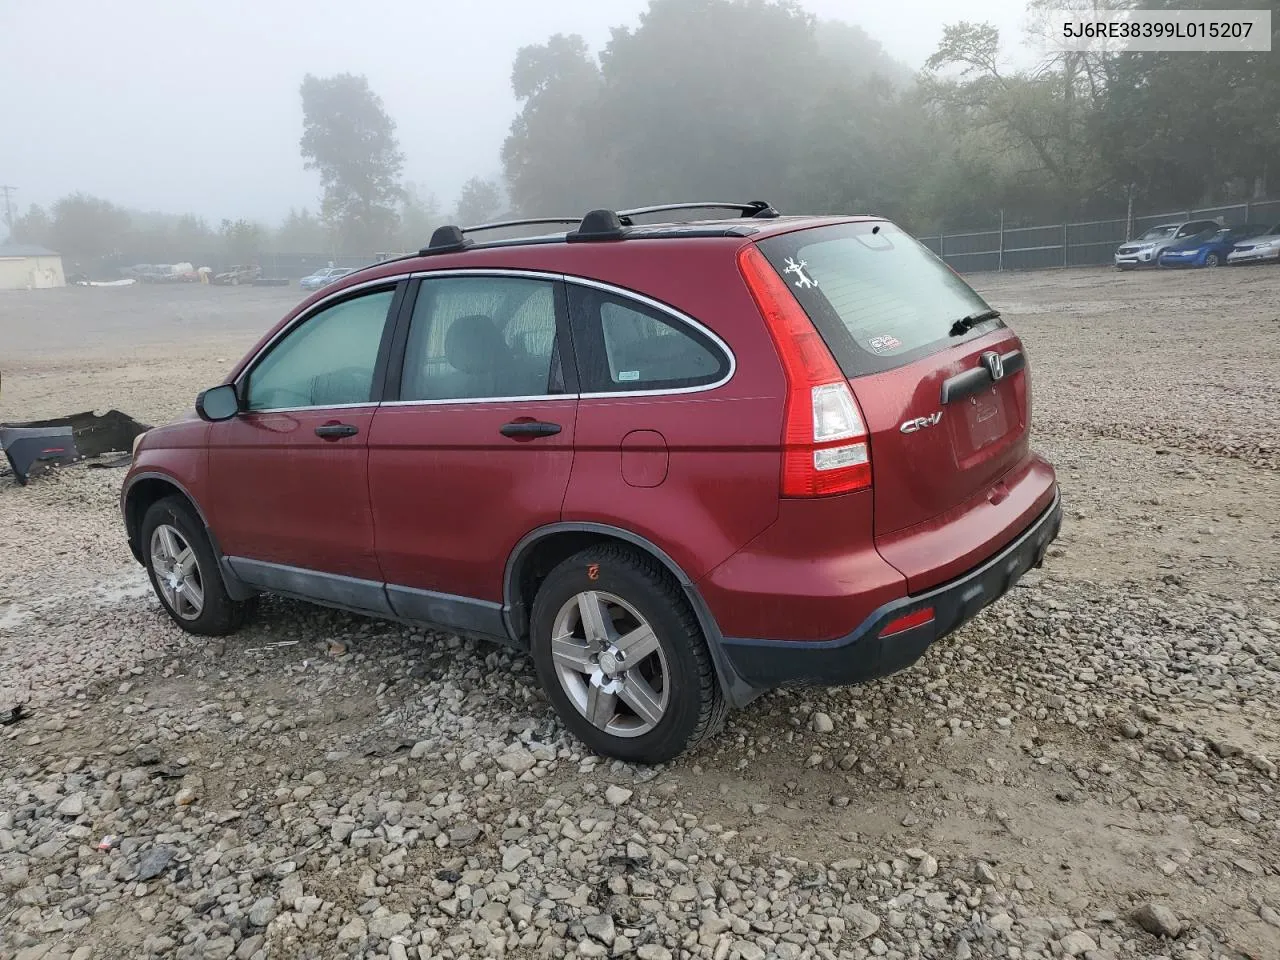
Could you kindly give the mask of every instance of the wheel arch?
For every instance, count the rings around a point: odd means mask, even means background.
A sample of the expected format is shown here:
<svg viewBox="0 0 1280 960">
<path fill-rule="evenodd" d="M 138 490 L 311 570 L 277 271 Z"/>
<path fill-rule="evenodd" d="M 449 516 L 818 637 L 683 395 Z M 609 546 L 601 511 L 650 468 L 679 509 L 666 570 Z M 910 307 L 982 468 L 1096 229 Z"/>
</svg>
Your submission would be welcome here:
<svg viewBox="0 0 1280 960">
<path fill-rule="evenodd" d="M 121 494 L 121 507 L 130 551 L 139 564 L 145 565 L 140 538 L 142 522 L 148 509 L 155 503 L 169 496 L 180 496 L 194 511 L 203 527 L 219 566 L 227 592 L 234 600 L 245 600 L 258 592 L 244 584 L 235 574 L 226 561 L 217 539 L 199 502 L 182 483 L 167 473 L 148 471 L 138 473 L 129 479 Z"/>
<path fill-rule="evenodd" d="M 723 694 L 732 707 L 741 707 L 763 692 L 749 685 L 739 677 L 722 649 L 722 636 L 714 617 L 694 582 L 668 553 L 648 539 L 623 528 L 601 523 L 567 521 L 546 525 L 530 532 L 517 543 L 506 562 L 503 585 L 503 616 L 506 627 L 513 640 L 522 647 L 528 647 L 529 615 L 538 586 L 550 571 L 563 560 L 593 545 L 610 542 L 621 543 L 657 560 L 677 581 L 693 609 L 709 648 Z"/>
</svg>

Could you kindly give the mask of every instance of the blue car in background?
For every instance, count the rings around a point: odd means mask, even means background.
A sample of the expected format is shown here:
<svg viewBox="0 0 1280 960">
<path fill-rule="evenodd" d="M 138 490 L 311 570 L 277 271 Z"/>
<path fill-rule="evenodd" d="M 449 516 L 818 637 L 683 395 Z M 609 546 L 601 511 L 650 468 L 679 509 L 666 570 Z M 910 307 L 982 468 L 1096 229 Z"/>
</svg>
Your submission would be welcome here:
<svg viewBox="0 0 1280 960">
<path fill-rule="evenodd" d="M 1215 230 L 1208 230 L 1174 242 L 1162 251 L 1158 259 L 1159 266 L 1168 268 L 1187 267 L 1214 267 L 1228 263 L 1228 255 L 1237 243 L 1266 233 L 1268 228 L 1265 224 L 1246 224 L 1233 227 L 1221 227 Z"/>
</svg>

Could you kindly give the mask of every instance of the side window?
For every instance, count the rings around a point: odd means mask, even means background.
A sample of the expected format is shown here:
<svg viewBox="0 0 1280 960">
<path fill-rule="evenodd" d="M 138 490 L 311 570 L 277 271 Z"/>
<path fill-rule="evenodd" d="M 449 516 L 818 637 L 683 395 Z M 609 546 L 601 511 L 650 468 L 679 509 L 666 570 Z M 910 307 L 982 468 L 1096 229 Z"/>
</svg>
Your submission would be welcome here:
<svg viewBox="0 0 1280 960">
<path fill-rule="evenodd" d="M 690 388 L 715 383 L 728 373 L 730 360 L 710 338 L 691 326 L 635 300 L 580 285 L 569 284 L 569 299 L 575 334 L 575 347 L 583 380 L 581 390 L 588 393 Z"/>
<path fill-rule="evenodd" d="M 508 277 L 478 276 L 470 277 L 443 277 L 422 280 L 413 313 L 405 351 L 400 400 L 454 400 L 541 396 L 563 392 L 556 343 L 556 287 L 553 281 Z"/>
<path fill-rule="evenodd" d="M 265 410 L 302 407 L 321 407 L 370 402 L 377 356 L 394 291 L 389 289 L 341 301 L 314 314 L 280 340 L 251 371 L 248 378 L 246 403 L 249 410 Z"/>
</svg>

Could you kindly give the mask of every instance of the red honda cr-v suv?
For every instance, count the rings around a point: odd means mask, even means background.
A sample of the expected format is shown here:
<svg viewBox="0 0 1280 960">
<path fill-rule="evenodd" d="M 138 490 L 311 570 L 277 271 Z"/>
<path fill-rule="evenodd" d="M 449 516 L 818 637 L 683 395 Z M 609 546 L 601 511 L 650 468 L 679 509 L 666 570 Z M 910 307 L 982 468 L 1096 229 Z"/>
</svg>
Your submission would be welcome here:
<svg viewBox="0 0 1280 960">
<path fill-rule="evenodd" d="M 1053 468 L 1029 449 L 1030 375 L 1021 341 L 965 282 L 891 222 L 867 217 L 783 217 L 766 204 L 708 205 L 737 211 L 732 219 L 640 225 L 635 219 L 678 207 L 591 212 L 566 233 L 477 244 L 469 235 L 489 228 L 442 227 L 418 255 L 368 267 L 311 296 L 253 348 L 224 384 L 202 393 L 193 416 L 142 435 L 121 495 L 128 540 L 171 618 L 192 634 L 232 632 L 256 593 L 275 593 L 528 648 L 547 694 L 567 726 L 597 752 L 631 760 L 664 761 L 716 730 L 727 711 L 782 683 L 848 684 L 904 669 L 1039 563 L 1059 528 L 1061 511 Z"/>
</svg>

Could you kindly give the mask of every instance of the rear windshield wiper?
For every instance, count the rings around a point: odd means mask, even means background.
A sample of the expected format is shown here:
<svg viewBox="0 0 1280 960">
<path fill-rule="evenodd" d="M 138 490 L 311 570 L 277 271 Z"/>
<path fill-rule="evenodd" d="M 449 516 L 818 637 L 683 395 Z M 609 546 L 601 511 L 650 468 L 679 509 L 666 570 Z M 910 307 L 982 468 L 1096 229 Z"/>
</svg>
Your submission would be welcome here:
<svg viewBox="0 0 1280 960">
<path fill-rule="evenodd" d="M 949 332 L 952 337 L 963 335 L 980 323 L 1001 317 L 1000 311 L 994 309 L 990 309 L 971 314 L 954 321 Z"/>
</svg>

